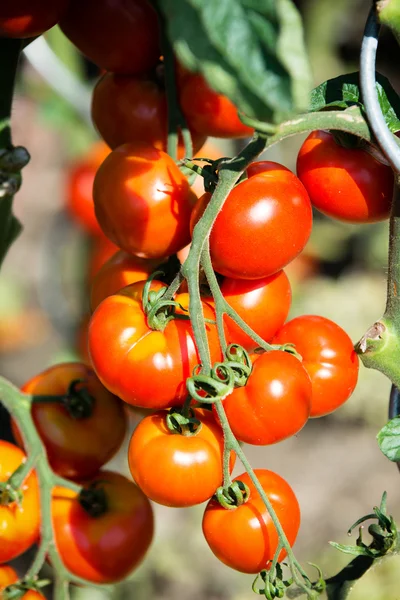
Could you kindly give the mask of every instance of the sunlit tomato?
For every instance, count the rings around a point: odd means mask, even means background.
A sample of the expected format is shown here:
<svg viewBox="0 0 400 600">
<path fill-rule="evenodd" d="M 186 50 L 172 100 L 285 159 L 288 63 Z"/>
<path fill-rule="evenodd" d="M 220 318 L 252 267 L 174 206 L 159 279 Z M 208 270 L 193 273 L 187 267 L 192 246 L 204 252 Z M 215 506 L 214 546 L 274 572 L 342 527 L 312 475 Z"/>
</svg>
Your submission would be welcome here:
<svg viewBox="0 0 400 600">
<path fill-rule="evenodd" d="M 94 89 L 92 103 L 92 120 L 97 130 L 110 147 L 115 148 L 125 143 L 145 143 L 167 152 L 168 118 L 167 101 L 164 82 L 158 82 L 157 76 L 144 75 L 140 77 L 120 76 L 108 72 L 99 81 Z M 192 132 L 192 141 L 195 153 L 201 148 L 206 140 L 206 136 L 197 132 Z M 186 156 L 182 139 L 180 139 L 178 156 L 182 158 Z"/>
<path fill-rule="evenodd" d="M 27 550 L 30 546 L 36 542 L 39 536 L 40 518 L 40 504 L 38 483 L 35 471 L 31 472 L 20 487 L 23 494 L 21 502 L 15 502 L 7 503 L 5 499 L 0 502 L 0 564 L 12 560 Z M 22 463 L 26 458 L 25 454 L 19 447 L 0 439 L 0 482 L 6 482 L 13 473 Z"/>
<path fill-rule="evenodd" d="M 0 565 L 0 592 L 4 590 L 8 586 L 18 581 L 18 577 L 16 571 L 11 567 L 7 565 Z"/>
<path fill-rule="evenodd" d="M 21 38 L 28 38 L 38 36 L 57 24 L 57 23 L 67 7 L 69 0 L 2 0 L 0 11 L 0 37 Z"/>
<path fill-rule="evenodd" d="M 274 335 L 286 320 L 291 305 L 291 289 L 289 281 L 284 271 L 280 271 L 276 274 L 257 280 L 251 280 L 224 278 L 221 287 L 222 294 L 228 303 L 245 321 L 256 333 L 266 341 L 270 341 Z M 228 341 L 238 343 L 251 352 L 258 346 L 232 319 L 226 317 L 226 323 L 228 331 Z"/>
<path fill-rule="evenodd" d="M 94 178 L 97 170 L 106 157 L 110 152 L 109 147 L 102 142 L 97 142 L 86 156 L 77 161 L 69 167 L 67 174 L 66 205 L 69 212 L 72 217 L 84 230 L 93 235 L 101 235 L 102 233 L 99 225 L 95 216 L 93 198 L 92 194 Z"/>
<path fill-rule="evenodd" d="M 101 268 L 93 280 L 91 288 L 90 302 L 92 311 L 108 296 L 117 292 L 124 287 L 135 282 L 145 280 L 155 271 L 160 264 L 160 259 L 142 259 L 131 255 L 121 250 L 112 256 Z"/>
<path fill-rule="evenodd" d="M 162 258 L 178 251 L 190 242 L 190 233 L 189 226 L 191 210 L 196 198 L 189 186 L 188 182 L 175 163 L 167 154 L 150 146 L 130 144 L 124 144 L 112 152 L 103 163 L 96 175 L 93 192 L 97 219 L 105 235 L 124 250 L 141 258 Z"/>
<path fill-rule="evenodd" d="M 257 279 L 271 275 L 280 270 L 295 258 L 303 249 L 311 233 L 312 221 L 312 213 L 311 204 L 306 191 L 299 179 L 289 170 L 273 162 L 273 168 L 264 172 L 255 174 L 235 186 L 229 195 L 215 221 L 210 236 L 210 251 L 215 270 L 228 277 L 243 279 Z M 197 202 L 192 215 L 191 224 L 192 228 L 204 211 L 210 199 L 210 193 L 205 193 Z"/>
<path fill-rule="evenodd" d="M 142 490 L 150 499 L 167 506 L 176 507 L 192 506 L 208 500 L 223 482 L 222 468 L 224 443 L 222 431 L 216 422 L 211 412 L 206 410 L 195 410 L 195 416 L 202 424 L 196 435 L 186 435 L 171 433 L 166 424 L 167 411 L 160 411 L 143 419 L 133 433 L 128 450 L 129 465 L 133 478 Z M 234 464 L 234 456 L 232 452 L 231 469 Z"/>
<path fill-rule="evenodd" d="M 286 352 L 278 351 L 272 351 L 261 355 L 254 361 L 252 371 L 245 387 L 236 388 L 224 401 L 224 408 L 232 430 L 235 436 L 241 441 L 257 445 L 274 444 L 294 435 L 299 432 L 306 423 L 310 415 L 312 388 L 309 376 L 298 359 Z"/>
<path fill-rule="evenodd" d="M 304 315 L 291 320 L 280 329 L 273 340 L 273 344 L 293 343 L 303 359 L 302 363 L 311 378 L 312 388 L 311 417 L 318 417 L 331 413 L 344 403 L 352 393 L 356 385 L 358 376 L 358 359 L 351 340 L 345 331 L 335 323 L 323 317 L 310 315 Z"/>
<path fill-rule="evenodd" d="M 237 109 L 233 102 L 225 96 L 216 92 L 208 86 L 204 78 L 198 74 L 189 74 L 184 77 L 180 86 L 179 96 L 180 104 L 189 128 L 208 136 L 223 138 L 240 138 L 252 136 L 255 130 L 243 124 L 238 115 Z"/>
<path fill-rule="evenodd" d="M 336 143 L 333 136 L 329 133 L 324 131 L 315 131 L 309 135 L 300 149 L 297 160 L 297 173 L 308 192 L 312 203 L 318 210 L 331 217 L 344 221 L 359 223 L 375 222 L 388 218 L 392 202 L 394 179 L 392 169 L 377 160 L 367 152 L 361 149 L 348 149 Z"/>
<path fill-rule="evenodd" d="M 108 259 L 109 260 L 120 248 L 117 246 L 106 237 L 103 235 L 94 239 L 90 252 L 88 271 L 88 282 L 91 283 L 98 272 Z"/>
<path fill-rule="evenodd" d="M 152 68 L 157 64 L 160 55 L 158 21 L 156 13 L 150 2 L 146 0 L 87 0 L 83 3 L 79 0 L 69 0 L 69 8 L 59 24 L 63 32 L 81 52 L 102 69 L 118 73 L 129 74 L 143 73 Z"/>
<path fill-rule="evenodd" d="M 106 511 L 98 516 L 91 516 L 80 502 L 77 493 L 69 489 L 58 487 L 54 489 L 52 503 L 52 514 L 56 545 L 61 558 L 67 568 L 76 575 L 96 583 L 111 583 L 125 578 L 142 560 L 150 545 L 153 535 L 153 513 L 149 500 L 135 484 L 120 474 L 108 471 L 101 471 L 91 482 L 98 482 L 96 488 L 104 490 Z"/>
<path fill-rule="evenodd" d="M 203 519 L 203 531 L 205 538 L 211 549 L 218 559 L 228 566 L 244 573 L 257 573 L 268 567 L 268 561 L 272 560 L 279 543 L 278 534 L 262 499 L 246 472 L 235 479 L 244 483 L 250 488 L 250 497 L 248 501 L 234 510 L 228 510 L 224 508 L 214 499 L 209 502 L 206 508 Z M 264 469 L 256 469 L 255 473 L 265 493 L 269 499 L 291 546 L 295 543 L 300 524 L 300 508 L 296 497 L 292 489 L 284 479 L 275 473 Z M 279 556 L 280 562 L 287 554 L 283 549 Z"/>
<path fill-rule="evenodd" d="M 142 294 L 144 282 L 137 282 L 106 298 L 97 308 L 92 317 L 89 328 L 89 352 L 93 366 L 99 378 L 109 390 L 130 404 L 145 408 L 164 408 L 178 404 L 182 404 L 186 397 L 186 379 L 191 376 L 194 368 L 200 361 L 195 344 L 193 331 L 189 320 L 177 319 L 169 321 L 163 332 L 150 329 L 142 305 Z M 216 325 L 206 323 L 212 363 L 221 359 Z M 186 309 L 189 304 L 188 294 L 180 294 L 174 299 Z M 216 315 L 209 306 L 203 305 L 205 317 L 214 321 Z M 160 289 L 163 285 L 159 282 L 153 282 L 152 289 Z"/>
<path fill-rule="evenodd" d="M 24 393 L 36 395 L 67 395 L 70 384 L 74 381 L 81 380 L 78 389 L 85 389 L 94 400 L 91 415 L 81 418 L 74 416 L 75 397 L 71 396 L 65 403 L 57 402 L 34 402 L 32 406 L 32 416 L 38 432 L 46 448 L 49 461 L 55 472 L 67 478 L 85 478 L 94 475 L 118 450 L 123 440 L 126 429 L 126 418 L 121 401 L 104 388 L 90 367 L 80 363 L 63 363 L 51 367 L 30 380 L 21 388 Z"/>
</svg>

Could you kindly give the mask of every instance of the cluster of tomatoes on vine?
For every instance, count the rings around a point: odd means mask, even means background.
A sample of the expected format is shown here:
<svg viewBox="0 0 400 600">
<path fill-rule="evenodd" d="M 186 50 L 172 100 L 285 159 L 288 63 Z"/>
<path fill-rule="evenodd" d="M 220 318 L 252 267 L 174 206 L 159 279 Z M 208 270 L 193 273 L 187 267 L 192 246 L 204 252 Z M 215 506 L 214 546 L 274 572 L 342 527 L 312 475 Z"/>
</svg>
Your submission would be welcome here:
<svg viewBox="0 0 400 600">
<path fill-rule="evenodd" d="M 107 242 L 106 251 L 117 250 L 102 266 L 92 267 L 90 296 L 91 314 L 87 335 L 88 363 L 66 363 L 52 367 L 27 382 L 21 390 L 34 396 L 32 415 L 54 473 L 83 484 L 80 493 L 60 486 L 53 489 L 52 512 L 55 541 L 62 560 L 71 573 L 97 584 L 121 580 L 141 562 L 153 538 L 153 513 L 149 499 L 170 507 L 190 507 L 207 501 L 202 530 L 211 549 L 222 562 L 244 573 L 257 573 L 269 567 L 280 541 L 264 503 L 247 472 L 235 479 L 246 492 L 241 506 L 224 506 L 215 494 L 223 485 L 224 434 L 214 409 L 188 396 L 188 384 L 201 361 L 188 312 L 190 297 L 184 284 L 170 299 L 167 283 L 153 277 L 191 242 L 191 235 L 211 198 L 210 191 L 197 197 L 179 166 L 167 153 L 167 105 L 156 12 L 145 0 L 131 0 L 127 12 L 120 3 L 98 0 L 94 12 L 89 1 L 67 0 L 58 4 L 61 29 L 85 55 L 106 71 L 93 91 L 92 120 L 105 141 L 70 173 L 70 209 L 88 230 Z M 209 239 L 212 264 L 218 276 L 223 297 L 253 331 L 253 336 L 228 316 L 223 321 L 228 350 L 221 349 L 212 294 L 203 290 L 202 304 L 211 364 L 223 365 L 234 356 L 246 365 L 247 377 L 222 400 L 229 427 L 237 440 L 257 445 L 274 444 L 298 433 L 310 418 L 330 414 L 347 400 L 357 383 L 358 361 L 349 337 L 339 326 L 326 318 L 307 314 L 287 322 L 292 292 L 284 268 L 303 251 L 312 230 L 312 205 L 329 216 L 351 222 L 370 222 L 388 218 L 393 188 L 392 170 L 362 149 L 342 147 L 329 132 L 313 132 L 299 150 L 296 175 L 284 166 L 270 161 L 253 162 L 228 197 L 212 228 Z M 207 137 L 246 138 L 254 132 L 240 121 L 232 101 L 210 89 L 203 78 L 176 65 L 178 101 L 191 134 L 194 153 L 200 151 Z M 40 502 L 36 473 L 32 472 L 24 483 L 20 500 L 3 495 L 0 516 L 7 525 L 1 532 L 0 565 L 17 557 L 40 538 Z M 277 514 L 290 544 L 294 543 L 300 523 L 300 509 L 292 488 L 279 475 L 262 468 L 255 472 Z M 120 474 L 101 469 L 118 450 L 126 434 L 126 404 L 148 411 L 132 434 L 128 451 L 129 465 L 135 484 Z M 5 482 L 23 461 L 23 450 L 2 440 L 0 444 L 0 479 Z M 0 34 L 19 37 L 39 35 L 54 22 L 18 32 L 18 18 L 0 18 Z M 0 568 L 0 587 L 14 583 L 17 575 L 6 565 Z M 260 350 L 259 338 L 273 347 L 269 352 Z M 16 441 L 24 447 L 17 425 L 13 425 Z M 185 156 L 183 141 L 178 141 L 178 158 Z M 232 471 L 236 455 L 231 454 L 229 467 Z"/>
</svg>

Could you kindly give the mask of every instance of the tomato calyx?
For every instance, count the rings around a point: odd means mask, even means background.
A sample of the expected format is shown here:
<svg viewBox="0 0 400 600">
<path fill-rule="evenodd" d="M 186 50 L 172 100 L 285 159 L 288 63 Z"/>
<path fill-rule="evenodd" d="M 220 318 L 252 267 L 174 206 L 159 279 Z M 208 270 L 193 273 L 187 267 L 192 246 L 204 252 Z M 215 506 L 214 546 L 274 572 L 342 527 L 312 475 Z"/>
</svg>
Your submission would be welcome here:
<svg viewBox="0 0 400 600">
<path fill-rule="evenodd" d="M 7 586 L 2 592 L 1 600 L 18 600 L 24 597 L 25 594 L 30 591 L 40 592 L 41 588 L 45 587 L 51 583 L 50 580 L 45 579 L 41 580 L 35 580 L 32 579 L 28 580 L 24 580 L 14 584 Z"/>
<path fill-rule="evenodd" d="M 100 481 L 96 481 L 82 488 L 79 494 L 79 502 L 82 507 L 91 517 L 96 518 L 101 516 L 107 512 L 108 508 L 107 496 L 103 487 L 100 487 L 102 482 Z"/>
<path fill-rule="evenodd" d="M 0 198 L 8 195 L 12 195 L 16 193 L 20 187 L 22 180 L 20 170 L 27 165 L 30 159 L 30 156 L 27 150 L 21 146 L 17 146 L 6 149 L 0 150 Z"/>
<path fill-rule="evenodd" d="M 252 588 L 255 593 L 262 595 L 269 600 L 273 600 L 276 598 L 283 598 L 286 590 L 288 588 L 293 584 L 294 579 L 292 577 L 287 580 L 284 579 L 283 572 L 281 565 L 278 563 L 270 570 L 264 569 L 258 574 L 253 583 Z M 260 586 L 259 588 L 258 582 L 261 579 Z"/>
<path fill-rule="evenodd" d="M 58 402 L 63 404 L 71 417 L 75 419 L 82 419 L 89 418 L 92 414 L 95 401 L 94 397 L 90 394 L 88 390 L 85 386 L 86 381 L 82 379 L 72 380 L 69 386 L 66 394 L 54 395 L 33 395 L 33 403 Z"/>
<path fill-rule="evenodd" d="M 19 505 L 22 502 L 23 496 L 22 490 L 13 486 L 10 478 L 8 481 L 0 483 L 0 506 L 7 506 L 15 503 Z"/>
<path fill-rule="evenodd" d="M 180 161 L 180 165 L 189 171 L 203 177 L 204 181 L 204 188 L 206 192 L 212 193 L 215 189 L 218 182 L 218 167 L 222 159 L 214 160 L 206 158 L 193 158 L 192 160 L 185 158 Z M 207 163 L 203 166 L 199 165 L 192 161 L 201 161 Z"/>
<path fill-rule="evenodd" d="M 185 409 L 185 407 L 180 408 L 178 407 L 172 407 L 166 417 L 166 423 L 168 430 L 172 433 L 187 436 L 194 436 L 198 434 L 202 427 L 201 421 L 195 417 L 195 411 L 191 408 Z"/>
<path fill-rule="evenodd" d="M 170 321 L 174 319 L 182 319 L 189 320 L 189 315 L 177 315 L 175 310 L 178 306 L 182 311 L 187 311 L 181 305 L 173 300 L 163 298 L 166 293 L 168 288 L 164 287 L 157 291 L 150 289 L 151 284 L 155 277 L 159 276 L 163 272 L 156 271 L 148 278 L 144 286 L 142 296 L 142 306 L 143 310 L 146 315 L 149 328 L 158 331 L 162 332 Z"/>
<path fill-rule="evenodd" d="M 222 486 L 216 490 L 215 497 L 219 504 L 224 508 L 228 510 L 234 510 L 248 501 L 250 497 L 250 491 L 247 485 L 239 480 L 236 480 L 226 487 Z"/>
</svg>

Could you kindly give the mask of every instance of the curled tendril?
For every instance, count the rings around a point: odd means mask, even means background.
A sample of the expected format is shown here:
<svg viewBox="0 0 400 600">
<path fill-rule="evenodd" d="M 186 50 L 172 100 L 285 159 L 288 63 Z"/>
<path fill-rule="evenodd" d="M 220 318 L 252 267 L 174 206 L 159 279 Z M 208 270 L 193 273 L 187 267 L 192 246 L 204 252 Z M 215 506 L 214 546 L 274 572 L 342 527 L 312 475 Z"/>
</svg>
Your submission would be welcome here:
<svg viewBox="0 0 400 600">
<path fill-rule="evenodd" d="M 227 348 L 225 354 L 227 361 L 225 364 L 233 371 L 235 380 L 235 387 L 240 387 L 245 386 L 252 370 L 252 364 L 248 353 L 243 347 L 237 344 L 230 344 Z"/>
<path fill-rule="evenodd" d="M 278 562 L 272 570 L 263 570 L 258 574 L 253 583 L 252 588 L 255 593 L 262 595 L 269 600 L 273 600 L 277 598 L 283 598 L 288 587 L 292 586 L 293 578 L 284 581 L 283 574 L 281 565 Z M 260 578 L 261 580 L 259 585 Z"/>
<path fill-rule="evenodd" d="M 209 375 L 199 373 L 199 366 L 195 367 L 192 377 L 187 379 L 186 383 L 188 392 L 192 398 L 201 403 L 213 403 L 218 400 L 222 400 L 233 391 L 235 384 L 235 373 L 227 363 L 215 363 L 212 368 Z"/>
<path fill-rule="evenodd" d="M 236 480 L 227 487 L 220 486 L 216 491 L 215 496 L 220 505 L 224 508 L 229 510 L 233 510 L 247 502 L 250 496 L 250 491 L 247 485 L 240 480 Z"/>
<path fill-rule="evenodd" d="M 201 430 L 202 424 L 200 420 L 195 417 L 195 411 L 189 407 L 188 416 L 185 416 L 179 408 L 172 408 L 166 417 L 166 424 L 169 430 L 172 433 L 188 436 L 194 436 Z"/>
</svg>

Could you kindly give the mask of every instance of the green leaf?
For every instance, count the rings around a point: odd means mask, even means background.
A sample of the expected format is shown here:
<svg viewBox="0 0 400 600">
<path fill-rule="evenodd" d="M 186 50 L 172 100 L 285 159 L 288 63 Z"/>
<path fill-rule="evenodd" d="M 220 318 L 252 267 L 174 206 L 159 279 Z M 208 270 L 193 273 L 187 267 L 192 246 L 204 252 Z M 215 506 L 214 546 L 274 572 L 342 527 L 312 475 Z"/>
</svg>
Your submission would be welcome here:
<svg viewBox="0 0 400 600">
<path fill-rule="evenodd" d="M 380 431 L 377 436 L 379 446 L 384 455 L 390 460 L 395 462 L 400 461 L 400 417 L 395 417 L 386 424 Z"/>
<path fill-rule="evenodd" d="M 229 97 L 240 110 L 250 117 L 275 123 L 280 122 L 294 113 L 304 111 L 308 105 L 310 85 L 310 71 L 304 46 L 301 19 L 291 0 L 219 0 L 215 2 L 199 0 L 158 0 L 158 4 L 165 16 L 168 35 L 179 60 L 190 70 L 202 73 L 212 88 Z"/>
<path fill-rule="evenodd" d="M 356 105 L 364 109 L 359 86 L 359 72 L 349 73 L 336 78 L 328 80 L 324 82 L 312 90 L 309 110 L 314 112 L 326 109 L 332 109 L 336 108 L 343 109 Z M 400 130 L 400 99 L 387 78 L 377 72 L 377 91 L 379 103 L 387 125 L 393 133 Z"/>
</svg>

